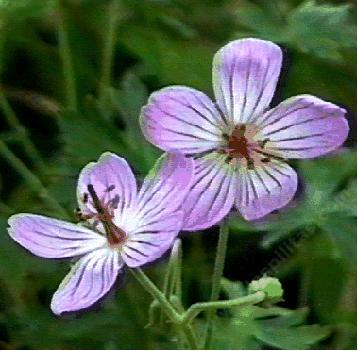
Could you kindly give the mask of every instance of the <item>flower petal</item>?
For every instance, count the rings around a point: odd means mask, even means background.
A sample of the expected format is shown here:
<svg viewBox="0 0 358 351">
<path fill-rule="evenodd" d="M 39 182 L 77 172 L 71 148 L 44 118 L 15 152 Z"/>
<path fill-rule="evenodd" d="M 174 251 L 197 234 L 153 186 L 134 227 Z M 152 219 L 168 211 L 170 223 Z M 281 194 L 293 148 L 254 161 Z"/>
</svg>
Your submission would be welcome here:
<svg viewBox="0 0 358 351">
<path fill-rule="evenodd" d="M 262 129 L 263 138 L 271 140 L 264 145 L 268 152 L 273 152 L 287 158 L 313 158 L 327 153 L 339 147 L 346 140 L 348 133 L 348 125 L 347 121 L 344 117 L 346 111 L 332 103 L 326 102 L 316 97 L 308 95 L 301 95 L 287 100 L 265 114 L 260 122 Z"/>
<path fill-rule="evenodd" d="M 137 227 L 135 232 L 131 233 L 122 248 L 121 253 L 123 259 L 129 267 L 137 267 L 151 262 L 161 257 L 172 245 L 182 227 L 183 214 L 180 210 L 175 213 L 168 213 L 162 216 L 158 216 L 150 221 L 144 222 Z"/>
<path fill-rule="evenodd" d="M 60 258 L 73 257 L 84 254 L 101 247 L 106 244 L 106 239 L 102 236 L 93 231 L 82 226 L 59 220 L 43 216 L 31 214 L 18 214 L 10 217 L 8 221 L 9 226 L 8 231 L 10 236 L 18 243 L 37 256 L 48 258 Z"/>
<path fill-rule="evenodd" d="M 223 141 L 222 133 L 221 129 L 225 128 L 225 122 L 212 101 L 202 92 L 187 87 L 177 86 L 173 86 L 165 88 L 154 93 L 150 96 L 148 104 L 143 107 L 140 119 L 142 129 L 144 134 L 148 140 L 160 148 L 166 151 L 180 150 L 184 153 L 197 153 L 210 150 L 218 147 Z"/>
<path fill-rule="evenodd" d="M 69 312 L 78 310 L 89 307 L 106 294 L 113 285 L 118 275 L 120 269 L 124 263 L 120 259 L 118 252 L 106 248 L 91 252 L 83 257 L 73 266 L 71 270 L 62 282 L 52 298 L 51 304 L 51 308 L 54 313 L 58 315 L 64 312 Z"/>
<path fill-rule="evenodd" d="M 81 172 L 78 181 L 77 196 L 80 208 L 84 215 L 89 215 L 97 212 L 94 207 L 91 197 L 88 191 L 88 185 L 92 184 L 97 195 L 104 205 L 110 206 L 116 212 L 116 217 L 120 217 L 126 209 L 132 205 L 135 200 L 137 192 L 136 180 L 126 160 L 112 153 L 106 152 L 99 158 L 98 162 L 92 162 L 85 166 Z"/>
<path fill-rule="evenodd" d="M 184 212 L 184 217 L 183 230 L 193 231 L 201 229 L 206 229 L 220 221 L 223 217 L 227 215 L 230 210 L 233 206 L 236 188 L 236 178 L 232 168 L 225 162 L 226 156 L 214 153 L 202 157 L 195 160 L 195 175 L 188 195 L 183 204 L 182 208 Z"/>
<path fill-rule="evenodd" d="M 235 204 L 245 219 L 250 220 L 258 219 L 281 207 L 285 206 L 293 197 L 297 188 L 297 174 L 290 166 L 285 163 L 276 161 L 272 161 L 266 165 L 250 170 L 243 168 L 240 169 L 240 176 L 238 190 Z"/>
<path fill-rule="evenodd" d="M 126 263 L 131 267 L 139 266 L 154 260 L 161 256 L 172 244 L 174 240 L 181 228 L 183 215 L 179 209 L 190 187 L 194 170 L 194 163 L 192 159 L 179 154 L 164 154 L 158 161 L 152 170 L 145 179 L 141 189 L 139 193 L 136 206 L 130 210 L 128 220 L 122 226 L 128 235 L 128 239 L 123 247 L 124 252 L 123 257 Z"/>
<path fill-rule="evenodd" d="M 213 62 L 213 81 L 215 96 L 219 105 L 226 116 L 231 119 L 233 124 L 252 122 L 267 108 L 270 103 L 274 93 L 280 72 L 282 61 L 282 53 L 280 48 L 274 43 L 257 39 L 242 39 L 231 42 L 223 47 L 215 54 Z"/>
</svg>

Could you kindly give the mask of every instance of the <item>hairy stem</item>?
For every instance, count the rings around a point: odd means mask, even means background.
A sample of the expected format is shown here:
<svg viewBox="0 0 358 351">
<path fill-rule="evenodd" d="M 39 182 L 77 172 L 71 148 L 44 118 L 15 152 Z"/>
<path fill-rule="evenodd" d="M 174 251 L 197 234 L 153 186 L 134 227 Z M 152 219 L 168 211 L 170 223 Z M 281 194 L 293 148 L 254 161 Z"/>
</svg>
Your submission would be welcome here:
<svg viewBox="0 0 358 351">
<path fill-rule="evenodd" d="M 220 287 L 221 279 L 223 275 L 225 260 L 226 256 L 227 244 L 229 233 L 228 219 L 224 219 L 220 224 L 218 244 L 217 245 L 213 276 L 212 277 L 212 287 L 210 301 L 218 300 L 220 291 Z M 208 314 L 207 324 L 205 336 L 205 344 L 204 348 L 209 348 L 210 343 L 211 343 L 215 313 L 215 310 L 211 310 Z"/>
<path fill-rule="evenodd" d="M 182 317 L 174 308 L 165 296 L 145 274 L 141 269 L 137 268 L 135 269 L 131 269 L 132 274 L 148 293 L 149 293 L 157 300 L 161 307 L 173 323 L 179 326 L 179 327 L 186 338 L 188 344 L 191 349 L 197 349 L 197 343 L 193 328 L 189 325 L 182 324 Z"/>
<path fill-rule="evenodd" d="M 189 309 L 182 315 L 183 321 L 181 321 L 185 324 L 190 323 L 198 314 L 204 311 L 210 310 L 214 310 L 233 307 L 241 307 L 256 304 L 264 301 L 265 297 L 265 292 L 260 291 L 253 294 L 235 299 L 222 301 L 205 302 L 201 303 L 197 303 L 189 307 Z"/>
</svg>

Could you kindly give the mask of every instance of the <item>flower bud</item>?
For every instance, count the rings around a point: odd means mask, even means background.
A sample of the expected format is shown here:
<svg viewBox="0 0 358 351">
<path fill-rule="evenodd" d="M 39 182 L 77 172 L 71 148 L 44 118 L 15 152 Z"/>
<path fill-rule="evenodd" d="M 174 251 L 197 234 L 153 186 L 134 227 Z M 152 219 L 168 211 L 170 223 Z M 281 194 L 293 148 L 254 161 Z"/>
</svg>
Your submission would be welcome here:
<svg viewBox="0 0 358 351">
<path fill-rule="evenodd" d="M 273 303 L 280 301 L 283 295 L 283 291 L 282 286 L 280 282 L 277 278 L 269 277 L 263 277 L 258 280 L 252 281 L 249 285 L 248 289 L 250 294 L 260 291 L 264 292 L 266 296 L 265 302 L 266 301 Z"/>
</svg>

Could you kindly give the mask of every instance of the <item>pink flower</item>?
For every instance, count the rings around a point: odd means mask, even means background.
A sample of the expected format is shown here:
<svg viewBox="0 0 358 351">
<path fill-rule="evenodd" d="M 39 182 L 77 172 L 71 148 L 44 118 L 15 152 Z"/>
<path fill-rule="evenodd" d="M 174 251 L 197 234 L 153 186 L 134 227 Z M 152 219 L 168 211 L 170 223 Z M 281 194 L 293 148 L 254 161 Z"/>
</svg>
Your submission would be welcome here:
<svg viewBox="0 0 358 351">
<path fill-rule="evenodd" d="M 286 163 L 286 159 L 314 158 L 328 153 L 339 147 L 346 139 L 348 132 L 348 125 L 344 116 L 346 111 L 338 106 L 309 95 L 294 96 L 269 110 L 269 105 L 274 94 L 282 63 L 282 53 L 280 48 L 272 42 L 255 39 L 244 39 L 231 42 L 217 52 L 213 62 L 213 81 L 216 103 L 201 92 L 191 88 L 180 86 L 167 87 L 151 95 L 148 104 L 142 109 L 141 122 L 142 130 L 149 141 L 165 151 L 178 150 L 195 159 L 195 174 L 189 195 L 183 205 L 185 213 L 184 230 L 195 230 L 207 228 L 218 222 L 235 206 L 247 220 L 254 220 L 286 205 L 293 197 L 297 188 L 297 176 L 295 171 Z"/>
<path fill-rule="evenodd" d="M 125 267 L 138 267 L 158 259 L 171 247 L 182 226 L 183 212 L 178 210 L 189 188 L 193 171 L 193 164 L 191 160 L 179 155 L 164 155 L 145 179 L 139 193 L 133 173 L 124 159 L 110 153 L 104 153 L 97 163 L 89 163 L 82 171 L 79 177 L 77 192 L 79 204 L 85 223 L 75 224 L 35 214 L 18 214 L 10 217 L 8 230 L 11 237 L 17 242 L 35 255 L 46 258 L 80 258 L 62 282 L 53 297 L 51 307 L 55 314 L 82 309 L 90 306 L 108 292 Z"/>
</svg>

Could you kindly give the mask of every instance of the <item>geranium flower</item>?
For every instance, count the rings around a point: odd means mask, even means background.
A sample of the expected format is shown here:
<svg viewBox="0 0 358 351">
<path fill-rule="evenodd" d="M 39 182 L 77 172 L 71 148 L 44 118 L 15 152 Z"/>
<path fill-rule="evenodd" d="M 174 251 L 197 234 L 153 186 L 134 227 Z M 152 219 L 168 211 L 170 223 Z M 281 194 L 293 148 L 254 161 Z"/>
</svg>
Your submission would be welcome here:
<svg viewBox="0 0 358 351">
<path fill-rule="evenodd" d="M 97 163 L 89 163 L 80 173 L 77 192 L 81 215 L 86 224 L 75 224 L 35 214 L 17 214 L 9 218 L 9 234 L 13 239 L 35 255 L 47 258 L 68 258 L 82 256 L 62 282 L 52 298 L 51 309 L 55 314 L 82 309 L 91 305 L 108 292 L 125 267 L 138 267 L 158 259 L 170 248 L 182 226 L 183 212 L 177 210 L 188 191 L 193 172 L 193 164 L 191 160 L 179 155 L 164 155 L 158 162 L 156 166 L 145 179 L 140 191 L 138 192 L 135 178 L 126 161 L 114 154 L 104 153 Z"/>
<path fill-rule="evenodd" d="M 254 220 L 286 205 L 293 197 L 297 188 L 297 176 L 295 171 L 286 163 L 286 159 L 312 158 L 323 155 L 337 148 L 346 140 L 349 125 L 344 117 L 346 110 L 311 95 L 301 95 L 290 98 L 272 109 L 268 109 L 279 77 L 282 61 L 282 50 L 272 42 L 255 39 L 244 39 L 231 42 L 219 50 L 213 58 L 213 84 L 216 103 L 202 92 L 181 85 L 168 87 L 151 94 L 147 105 L 143 108 L 140 120 L 143 132 L 148 140 L 163 150 L 179 150 L 195 159 L 195 175 L 191 190 L 182 208 L 185 212 L 184 229 L 195 230 L 207 228 L 221 220 L 234 205 L 246 220 Z"/>
</svg>

